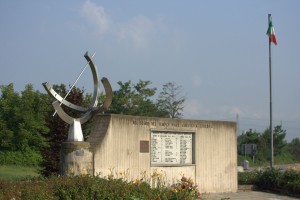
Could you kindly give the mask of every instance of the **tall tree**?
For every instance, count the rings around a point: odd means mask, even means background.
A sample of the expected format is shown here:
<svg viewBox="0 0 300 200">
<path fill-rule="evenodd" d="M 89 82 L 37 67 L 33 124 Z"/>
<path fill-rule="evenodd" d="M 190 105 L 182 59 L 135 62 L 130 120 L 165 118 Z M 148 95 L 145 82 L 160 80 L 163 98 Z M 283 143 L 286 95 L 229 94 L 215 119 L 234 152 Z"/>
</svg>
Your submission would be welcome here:
<svg viewBox="0 0 300 200">
<path fill-rule="evenodd" d="M 285 139 L 286 134 L 286 130 L 283 130 L 281 125 L 276 125 L 278 126 L 275 126 L 273 134 L 273 141 L 274 155 L 276 156 L 281 154 L 281 152 L 282 154 L 285 146 L 286 148 L 287 143 Z M 261 138 L 262 138 L 260 142 L 261 144 L 262 142 L 265 143 L 269 148 L 270 146 L 270 134 L 269 129 L 266 129 L 262 135 Z M 268 147 L 267 149 L 269 149 Z M 269 150 L 268 152 L 270 152 Z"/>
<path fill-rule="evenodd" d="M 0 106 L 0 140 L 0 149 L 3 150 L 17 150 L 17 148 L 14 142 L 15 133 L 17 132 L 17 128 L 16 126 L 17 122 L 15 114 L 16 113 L 20 110 L 18 106 L 20 103 L 20 97 L 18 93 L 14 91 L 14 87 L 13 84 L 6 85 L 8 86 L 2 85 L 0 87 L 1 91 Z"/>
<path fill-rule="evenodd" d="M 162 90 L 162 91 L 159 95 L 157 103 L 159 111 L 166 112 L 170 118 L 179 118 L 183 116 L 182 112 L 184 107 L 185 97 L 182 96 L 182 87 L 177 85 L 173 82 L 169 82 L 165 84 L 164 83 Z"/>
<path fill-rule="evenodd" d="M 242 150 L 241 147 L 243 144 L 257 144 L 259 143 L 260 133 L 254 130 L 250 129 L 243 134 L 238 136 L 237 140 L 238 146 L 238 151 L 241 155 Z"/>
<path fill-rule="evenodd" d="M 0 125 L 3 130 L 0 134 L 0 138 L 4 140 L 1 143 L 0 148 L 4 148 L 10 151 L 24 151 L 28 150 L 39 151 L 46 146 L 46 142 L 44 138 L 48 131 L 48 129 L 45 123 L 45 116 L 49 107 L 44 104 L 43 99 L 45 96 L 37 91 L 33 91 L 33 86 L 30 84 L 26 85 L 25 90 L 21 93 L 21 97 L 17 92 L 14 91 L 13 84 L 9 84 L 8 86 L 1 86 L 0 111 Z"/>
<path fill-rule="evenodd" d="M 50 130 L 47 137 L 49 146 L 48 148 L 44 148 L 43 153 L 44 162 L 41 165 L 42 168 L 41 173 L 46 176 L 59 173 L 60 165 L 60 151 L 62 143 L 67 140 L 69 125 L 62 120 L 57 114 L 53 116 L 54 111 L 52 108 L 49 113 L 46 121 L 48 126 Z M 74 104 L 78 105 L 82 105 L 84 101 L 83 95 L 84 91 L 81 89 L 74 87 L 66 99 Z M 65 84 L 59 85 L 53 85 L 54 90 L 62 96 L 65 96 L 67 92 Z M 76 117 L 80 114 L 71 110 L 66 107 L 62 108 L 71 116 Z M 48 96 L 48 103 L 50 106 L 54 99 Z"/>
<path fill-rule="evenodd" d="M 118 82 L 119 90 L 114 91 L 113 101 L 108 111 L 110 113 L 129 115 L 150 116 L 165 117 L 165 113 L 160 112 L 155 104 L 151 99 L 155 95 L 156 89 L 150 87 L 151 81 L 144 81 L 140 80 L 137 84 L 132 84 L 130 80 L 124 83 L 120 81 Z"/>
<path fill-rule="evenodd" d="M 49 106 L 45 104 L 45 94 L 41 94 L 40 92 L 33 90 L 33 86 L 29 83 L 25 88 L 25 89 L 22 93 L 20 108 L 20 112 L 17 113 L 17 118 L 19 119 L 18 134 L 15 141 L 15 144 L 19 145 L 19 149 L 23 150 L 27 148 L 37 151 L 40 151 L 43 147 L 47 146 L 45 139 L 45 135 L 50 131 L 46 125 L 45 119 L 46 115 L 50 108 Z"/>
<path fill-rule="evenodd" d="M 300 139 L 298 138 L 294 138 L 288 145 L 288 149 L 290 153 L 291 153 L 293 157 L 296 162 L 300 162 Z"/>
</svg>

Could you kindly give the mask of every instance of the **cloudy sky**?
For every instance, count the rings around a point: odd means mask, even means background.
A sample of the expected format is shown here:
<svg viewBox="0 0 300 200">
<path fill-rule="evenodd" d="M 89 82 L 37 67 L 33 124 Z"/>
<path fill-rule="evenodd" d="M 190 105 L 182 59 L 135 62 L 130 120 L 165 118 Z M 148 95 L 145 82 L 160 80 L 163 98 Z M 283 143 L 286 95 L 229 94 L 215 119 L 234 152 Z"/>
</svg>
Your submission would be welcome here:
<svg viewBox="0 0 300 200">
<path fill-rule="evenodd" d="M 14 83 L 15 91 L 23 91 L 27 83 L 32 83 L 35 89 L 45 92 L 40 83 L 47 81 L 54 85 L 62 83 L 68 85 L 74 82 L 85 64 L 84 54 L 87 50 L 93 55 L 101 77 L 108 77 L 114 89 L 118 89 L 117 82 L 131 80 L 134 84 L 140 80 L 150 80 L 159 93 L 163 84 L 170 81 L 182 86 L 186 100 L 183 118 L 190 119 L 221 120 L 236 121 L 238 115 L 239 133 L 250 128 L 259 131 L 265 130 L 269 125 L 269 81 L 267 25 L 269 12 L 272 14 L 278 45 L 272 45 L 273 115 L 275 125 L 281 124 L 287 131 L 287 140 L 300 136 L 300 38 L 300 0 L 200 0 L 181 1 L 169 0 L 154 1 L 126 0 L 119 1 L 77 0 L 62 1 L 30 0 L 1 0 L 0 8 L 0 85 Z M 90 70 L 86 70 L 76 86 L 85 88 L 91 92 L 93 84 Z"/>
</svg>

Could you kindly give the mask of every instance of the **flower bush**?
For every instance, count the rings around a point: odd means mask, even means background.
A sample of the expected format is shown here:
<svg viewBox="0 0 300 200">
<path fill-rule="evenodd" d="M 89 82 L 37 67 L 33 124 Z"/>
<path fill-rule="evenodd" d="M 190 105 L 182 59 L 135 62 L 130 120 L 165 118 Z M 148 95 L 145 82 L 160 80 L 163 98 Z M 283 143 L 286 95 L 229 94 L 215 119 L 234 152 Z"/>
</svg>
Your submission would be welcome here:
<svg viewBox="0 0 300 200">
<path fill-rule="evenodd" d="M 197 185 L 194 185 L 194 183 L 191 178 L 187 179 L 187 178 L 183 176 L 179 182 L 173 185 L 169 188 L 168 189 L 169 191 L 167 192 L 168 196 L 168 199 L 181 200 L 181 199 L 190 200 L 200 198 L 200 193 L 197 188 Z"/>
<path fill-rule="evenodd" d="M 190 200 L 198 198 L 200 194 L 197 189 L 192 180 L 182 177 L 180 181 L 170 187 L 162 184 L 164 182 L 164 178 L 160 171 L 156 171 L 155 173 L 147 175 L 144 171 L 142 178 L 131 181 L 127 181 L 126 172 L 116 173 L 111 173 L 108 177 L 104 178 L 97 176 L 93 177 L 88 175 L 82 176 L 75 176 L 71 175 L 62 177 L 41 178 L 43 177 L 20 180 L 19 181 L 3 180 L 0 179 L 0 200 L 5 199 L 12 199 L 16 200 L 21 199 L 30 199 L 34 200 L 37 199 L 58 200 L 56 199 L 65 200 L 70 200 L 105 199 L 113 199 L 136 200 L 144 200 L 148 199 L 155 200 L 182 199 Z M 151 187 L 150 183 L 152 183 L 151 177 L 156 178 L 156 182 L 157 187 Z"/>
</svg>

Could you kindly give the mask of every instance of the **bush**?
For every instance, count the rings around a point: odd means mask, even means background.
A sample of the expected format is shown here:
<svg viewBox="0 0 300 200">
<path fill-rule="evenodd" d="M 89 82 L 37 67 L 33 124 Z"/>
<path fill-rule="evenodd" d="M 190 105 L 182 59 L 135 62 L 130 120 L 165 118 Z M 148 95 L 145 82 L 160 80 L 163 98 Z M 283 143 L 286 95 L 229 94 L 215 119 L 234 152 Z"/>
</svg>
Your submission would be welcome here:
<svg viewBox="0 0 300 200">
<path fill-rule="evenodd" d="M 19 151 L 1 151 L 0 154 L 0 165 L 9 165 L 28 166 L 37 166 L 42 162 L 42 158 L 41 154 L 35 151 L 29 150 L 23 152 Z"/>
<path fill-rule="evenodd" d="M 284 189 L 287 193 L 288 194 L 295 194 L 300 195 L 300 171 L 292 170 L 288 170 L 283 173 L 282 178 L 279 182 L 279 188 L 280 188 Z"/>
<path fill-rule="evenodd" d="M 287 170 L 283 172 L 278 169 L 268 169 L 263 172 L 262 173 L 258 180 L 257 185 L 260 188 L 282 193 L 283 194 L 293 195 L 298 196 L 300 195 L 300 172 L 299 170 L 287 169 Z"/>
<path fill-rule="evenodd" d="M 279 182 L 282 178 L 282 177 L 283 172 L 278 169 L 270 169 L 268 168 L 267 170 L 263 171 L 261 175 L 258 180 L 258 186 L 264 189 L 270 189 L 275 188 L 279 186 Z"/>
<path fill-rule="evenodd" d="M 199 197 L 199 193 L 193 184 L 191 179 L 182 178 L 181 181 L 170 188 L 166 187 L 155 188 L 151 188 L 149 184 L 141 180 L 128 182 L 121 179 L 106 179 L 98 177 L 84 176 L 67 176 L 65 177 L 39 178 L 33 178 L 20 181 L 16 181 L 0 180 L 0 199 L 49 199 L 74 200 L 78 199 L 82 200 L 89 199 L 124 199 L 128 200 L 145 199 L 159 199 L 163 200 L 170 199 L 184 199 L 191 200 Z"/>
<path fill-rule="evenodd" d="M 238 184 L 243 185 L 253 185 L 257 184 L 262 173 L 261 171 L 253 171 L 249 172 L 238 172 Z"/>
<path fill-rule="evenodd" d="M 171 188 L 168 188 L 165 195 L 167 199 L 172 199 L 176 200 L 182 199 L 189 200 L 196 199 L 201 196 L 200 195 L 199 191 L 197 190 L 197 186 L 195 185 L 191 179 L 187 179 L 186 177 L 182 177 L 180 181 L 176 184 L 172 185 Z"/>
<path fill-rule="evenodd" d="M 240 172 L 238 174 L 238 183 L 239 185 L 243 185 L 247 184 L 256 185 L 259 189 L 263 190 L 267 190 L 281 193 L 282 194 L 290 195 L 299 197 L 300 193 L 300 170 L 296 168 L 288 168 L 287 170 L 283 171 L 282 171 L 278 169 L 272 169 L 268 168 L 262 171 Z"/>
</svg>

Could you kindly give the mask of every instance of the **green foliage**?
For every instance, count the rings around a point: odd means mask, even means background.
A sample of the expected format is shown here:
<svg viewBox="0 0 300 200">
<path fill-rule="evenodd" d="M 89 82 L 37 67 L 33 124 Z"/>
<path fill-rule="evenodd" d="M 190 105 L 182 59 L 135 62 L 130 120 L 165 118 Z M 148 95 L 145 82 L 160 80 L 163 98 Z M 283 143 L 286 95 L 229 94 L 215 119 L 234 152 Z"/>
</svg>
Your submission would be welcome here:
<svg viewBox="0 0 300 200">
<path fill-rule="evenodd" d="M 296 139 L 289 144 L 285 141 L 286 131 L 282 129 L 281 125 L 277 125 L 279 126 L 275 126 L 273 134 L 274 163 L 278 164 L 282 164 L 293 163 L 300 159 L 299 155 L 300 151 L 300 140 L 298 144 Z M 269 162 L 270 158 L 270 133 L 268 128 L 262 133 L 250 130 L 245 133 L 237 137 L 238 147 L 238 153 L 241 154 L 241 144 L 257 144 L 257 153 L 255 156 L 255 165 L 264 165 Z"/>
<path fill-rule="evenodd" d="M 287 194 L 296 195 L 300 195 L 300 171 L 294 170 L 287 170 L 283 172 L 277 169 L 268 169 L 263 172 L 259 179 L 259 180 L 257 184 L 260 188 L 265 189 L 276 191 Z"/>
<path fill-rule="evenodd" d="M 159 188 L 151 188 L 149 184 L 145 182 L 127 182 L 121 179 L 105 179 L 97 177 L 83 176 L 76 176 L 74 177 L 59 177 L 57 178 L 53 177 L 45 179 L 41 178 L 32 179 L 28 179 L 21 181 L 14 181 L 0 180 L 0 199 L 62 199 L 66 200 L 81 199 L 124 199 L 128 200 L 141 199 L 195 199 L 200 196 L 196 188 L 190 180 L 182 180 L 177 184 L 169 188 L 165 187 Z"/>
<path fill-rule="evenodd" d="M 151 99 L 155 95 L 156 88 L 149 88 L 151 81 L 140 81 L 136 84 L 132 84 L 130 80 L 124 83 L 119 80 L 118 84 L 121 89 L 114 91 L 113 102 L 109 109 L 109 113 L 121 114 L 130 115 L 144 116 L 167 117 L 166 113 L 162 112 L 158 109 L 156 105 Z"/>
<path fill-rule="evenodd" d="M 165 194 L 165 197 L 167 197 L 167 199 L 181 200 L 182 199 L 189 200 L 196 199 L 200 197 L 200 193 L 198 190 L 196 185 L 194 185 L 193 181 L 190 179 L 185 178 L 187 177 L 182 177 L 180 181 L 177 183 L 171 186 L 171 188 L 167 188 L 167 190 Z"/>
<path fill-rule="evenodd" d="M 295 161 L 294 157 L 295 158 L 287 149 L 284 149 L 282 153 L 278 155 L 274 156 L 274 164 L 275 162 L 277 166 L 279 164 L 283 164 L 294 163 Z"/>
<path fill-rule="evenodd" d="M 9 165 L 28 166 L 38 166 L 42 160 L 42 157 L 40 153 L 29 149 L 25 151 L 1 151 L 0 154 L 0 165 Z"/>
<path fill-rule="evenodd" d="M 1 149 L 0 160 L 1 164 L 9 165 L 14 164 L 26 166 L 33 165 L 37 165 L 37 163 L 41 162 L 41 157 L 39 152 L 45 147 L 47 147 L 47 143 L 45 136 L 49 130 L 46 125 L 45 118 L 50 106 L 46 104 L 46 95 L 33 90 L 32 84 L 26 85 L 25 90 L 20 94 L 14 91 L 13 83 L 6 86 L 0 86 L 1 93 L 0 100 L 0 151 Z"/>
<path fill-rule="evenodd" d="M 257 183 L 259 187 L 267 189 L 271 189 L 275 187 L 275 186 L 279 184 L 279 180 L 283 179 L 282 178 L 282 172 L 278 169 L 268 169 L 263 172 L 259 178 L 258 183 Z"/>
<path fill-rule="evenodd" d="M 279 181 L 279 187 L 285 189 L 288 193 L 292 194 L 296 194 L 300 195 L 300 171 L 294 170 L 288 170 L 283 173 L 282 180 Z"/>
<path fill-rule="evenodd" d="M 283 151 L 284 147 L 288 144 L 287 143 L 285 139 L 286 134 L 286 130 L 283 130 L 281 125 L 277 125 L 279 126 L 275 126 L 273 134 L 273 140 L 274 152 L 274 156 L 280 155 Z M 260 141 L 260 144 L 262 144 L 266 146 L 270 146 L 270 129 L 266 129 L 262 135 L 261 134 L 262 141 Z"/>
<path fill-rule="evenodd" d="M 238 172 L 238 184 L 241 185 L 250 185 L 257 184 L 262 173 L 261 171 L 253 171 L 249 172 Z"/>
<path fill-rule="evenodd" d="M 238 144 L 238 152 L 240 155 L 242 151 L 241 148 L 242 144 L 257 144 L 259 143 L 260 133 L 256 131 L 253 131 L 251 128 L 250 130 L 246 132 L 246 133 L 239 136 L 238 136 L 237 140 Z"/>
<path fill-rule="evenodd" d="M 252 184 L 258 186 L 259 189 L 272 191 L 277 192 L 284 194 L 298 196 L 300 195 L 300 171 L 295 169 L 288 169 L 284 171 L 282 171 L 278 169 L 272 169 L 268 168 L 262 171 L 258 171 L 244 172 L 238 173 L 238 183 L 242 185 L 245 184 Z"/>
<path fill-rule="evenodd" d="M 300 162 L 300 139 L 298 138 L 296 138 L 292 140 L 288 145 L 288 150 L 291 154 L 295 160 L 296 162 Z"/>
</svg>

